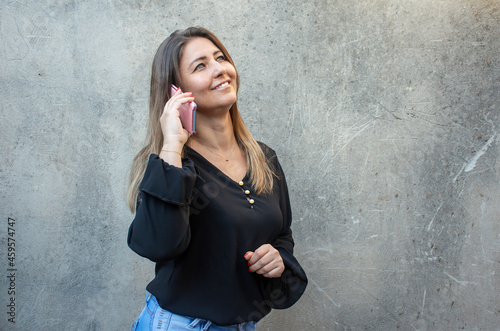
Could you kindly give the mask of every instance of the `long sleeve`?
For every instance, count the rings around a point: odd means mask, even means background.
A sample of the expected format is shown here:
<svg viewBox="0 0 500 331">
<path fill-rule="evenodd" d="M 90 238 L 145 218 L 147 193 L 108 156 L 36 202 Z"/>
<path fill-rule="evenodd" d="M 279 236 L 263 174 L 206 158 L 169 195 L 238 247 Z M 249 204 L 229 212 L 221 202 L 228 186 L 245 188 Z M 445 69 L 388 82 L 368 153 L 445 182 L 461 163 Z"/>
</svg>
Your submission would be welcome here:
<svg viewBox="0 0 500 331">
<path fill-rule="evenodd" d="M 151 156 L 139 189 L 140 193 L 135 217 L 129 229 L 128 242 L 130 248 L 140 255 L 156 262 L 155 277 L 147 286 L 147 290 L 154 295 L 162 308 L 177 314 L 206 319 L 220 325 L 230 325 L 251 320 L 259 320 L 274 308 L 287 308 L 294 304 L 305 290 L 307 279 L 304 272 L 293 255 L 293 241 L 290 227 L 292 218 L 285 178 L 272 150 L 262 148 L 278 175 L 275 180 L 272 192 L 260 195 L 252 195 L 252 183 L 249 173 L 241 180 L 243 186 L 230 178 L 193 149 L 186 145 L 186 156 L 180 169 L 164 162 L 156 155 Z M 243 257 L 245 252 L 254 250 L 266 243 L 272 244 L 280 252 L 286 268 L 281 278 L 270 279 L 255 273 L 249 273 L 246 261 Z M 249 196 L 255 201 L 249 204 Z"/>
<path fill-rule="evenodd" d="M 193 162 L 189 159 L 183 159 L 183 168 L 177 168 L 166 163 L 156 155 L 152 154 L 149 159 L 145 173 L 139 189 L 139 201 L 134 219 L 129 229 L 128 236 L 128 246 L 138 254 L 155 262 L 162 262 L 180 255 L 188 247 L 191 237 L 191 231 L 189 221 L 189 206 L 196 186 L 201 185 L 201 180 L 196 173 Z"/>
<path fill-rule="evenodd" d="M 291 227 L 292 219 L 292 215 L 286 180 L 280 164 L 276 156 L 274 156 L 275 161 L 274 163 L 276 172 L 279 176 L 277 182 L 279 193 L 279 203 L 283 219 L 283 226 L 280 234 L 271 245 L 278 250 L 283 260 L 285 266 L 285 270 L 280 278 L 265 278 L 263 283 L 264 287 L 263 292 L 270 307 L 277 309 L 284 309 L 293 305 L 301 296 L 305 290 L 308 282 L 306 274 L 293 254 L 294 241 L 293 240 Z"/>
</svg>

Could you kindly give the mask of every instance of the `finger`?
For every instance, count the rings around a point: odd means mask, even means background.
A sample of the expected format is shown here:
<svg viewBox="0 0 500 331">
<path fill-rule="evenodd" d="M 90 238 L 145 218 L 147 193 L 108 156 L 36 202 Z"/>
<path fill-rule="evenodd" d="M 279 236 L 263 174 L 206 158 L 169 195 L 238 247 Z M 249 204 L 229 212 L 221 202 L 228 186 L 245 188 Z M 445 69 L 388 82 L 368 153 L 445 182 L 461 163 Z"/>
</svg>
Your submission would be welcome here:
<svg viewBox="0 0 500 331">
<path fill-rule="evenodd" d="M 195 97 L 191 95 L 183 95 L 174 100 L 174 104 L 176 109 L 179 110 L 182 105 L 188 103 L 193 102 L 195 99 Z"/>
<path fill-rule="evenodd" d="M 249 251 L 247 252 L 246 252 L 244 256 L 245 260 L 247 260 L 248 267 L 249 267 L 248 271 L 250 272 L 254 272 L 249 268 L 251 267 L 251 263 L 249 261 L 252 257 L 254 254 L 253 252 Z"/>
<path fill-rule="evenodd" d="M 261 268 L 258 272 L 258 273 L 263 275 L 265 277 L 273 278 L 280 277 L 283 272 L 284 272 L 285 268 L 283 260 L 281 256 L 278 251 L 276 258 L 275 258 L 268 264 Z"/>
<path fill-rule="evenodd" d="M 254 252 L 249 261 L 249 263 L 253 265 L 254 264 L 267 254 L 272 246 L 268 244 L 265 244 L 261 246 Z"/>
<path fill-rule="evenodd" d="M 264 274 L 269 272 L 275 268 L 280 266 L 281 264 L 282 266 L 282 259 L 278 251 L 274 252 L 269 252 L 255 263 L 250 265 L 250 269 L 252 272 L 256 272 L 260 274 Z"/>
<path fill-rule="evenodd" d="M 172 85 L 170 92 L 170 98 L 172 98 L 172 97 L 182 91 L 181 90 L 179 87 L 177 87 L 173 88 L 175 87 Z"/>
<path fill-rule="evenodd" d="M 195 97 L 192 94 L 192 92 L 187 92 L 177 95 L 175 95 L 168 100 L 166 104 L 166 105 L 178 103 L 182 104 L 187 102 L 191 102 L 194 101 Z"/>
<path fill-rule="evenodd" d="M 265 255 L 259 258 L 259 259 L 252 263 L 252 258 L 249 262 L 252 268 L 251 269 L 255 272 L 259 270 L 265 266 L 273 262 L 273 258 L 272 254 L 269 254 L 269 253 Z"/>
<path fill-rule="evenodd" d="M 169 99 L 165 105 L 162 115 L 166 115 L 164 116 L 170 115 L 174 115 L 178 116 L 178 112 L 183 104 L 191 102 L 193 102 L 195 98 L 194 96 L 182 96 L 178 98 L 173 98 Z"/>
<path fill-rule="evenodd" d="M 270 259 L 266 256 L 250 267 L 251 270 L 259 274 L 266 274 L 277 268 L 278 268 L 282 265 L 282 261 L 280 257 L 274 257 Z"/>
<path fill-rule="evenodd" d="M 248 261 L 250 260 L 254 253 L 250 251 L 249 251 L 245 253 L 244 258 Z"/>
<path fill-rule="evenodd" d="M 183 92 L 179 89 L 174 92 L 176 93 L 172 93 L 167 101 L 173 101 L 181 97 L 190 96 L 192 96 L 192 91 L 187 92 Z"/>
<path fill-rule="evenodd" d="M 262 274 L 263 277 L 270 278 L 277 278 L 281 277 L 282 274 L 284 270 L 284 268 L 278 267 L 272 270 L 268 273 Z"/>
<path fill-rule="evenodd" d="M 192 91 L 182 92 L 179 88 L 175 93 L 171 95 L 171 99 L 172 98 L 185 95 L 192 95 L 193 92 Z"/>
<path fill-rule="evenodd" d="M 175 93 L 171 93 L 171 97 L 175 96 L 174 95 L 186 93 L 192 93 L 192 91 L 187 92 L 183 92 L 181 88 L 180 87 L 176 87 L 178 88 L 173 92 Z"/>
</svg>

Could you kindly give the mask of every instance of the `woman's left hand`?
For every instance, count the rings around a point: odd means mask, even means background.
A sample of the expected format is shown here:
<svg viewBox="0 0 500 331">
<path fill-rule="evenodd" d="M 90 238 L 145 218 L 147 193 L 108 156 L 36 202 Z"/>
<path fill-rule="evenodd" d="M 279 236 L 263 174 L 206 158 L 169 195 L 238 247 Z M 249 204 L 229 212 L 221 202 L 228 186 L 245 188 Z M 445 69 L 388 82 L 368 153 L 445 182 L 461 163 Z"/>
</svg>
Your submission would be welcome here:
<svg viewBox="0 0 500 331">
<path fill-rule="evenodd" d="M 258 248 L 255 252 L 248 251 L 243 257 L 248 261 L 249 268 L 249 272 L 254 272 L 268 278 L 277 278 L 281 276 L 285 269 L 284 265 L 283 260 L 280 254 L 272 245 L 268 244 L 264 244 Z"/>
</svg>

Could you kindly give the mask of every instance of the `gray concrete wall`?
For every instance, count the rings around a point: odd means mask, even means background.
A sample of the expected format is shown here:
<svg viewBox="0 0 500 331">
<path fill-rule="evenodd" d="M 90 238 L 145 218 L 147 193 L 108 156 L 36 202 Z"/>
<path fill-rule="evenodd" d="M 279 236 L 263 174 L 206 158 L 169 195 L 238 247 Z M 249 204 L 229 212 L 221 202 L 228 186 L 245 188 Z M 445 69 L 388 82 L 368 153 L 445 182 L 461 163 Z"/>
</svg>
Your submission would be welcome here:
<svg viewBox="0 0 500 331">
<path fill-rule="evenodd" d="M 260 330 L 499 330 L 500 321 L 500 147 L 500 2 L 492 0 L 206 1 L 53 1 L 3 0 L 0 6 L 0 56 L 1 78 L 0 171 L 1 219 L 0 230 L 1 306 L 0 330 L 127 330 L 142 308 L 145 284 L 153 277 L 153 264 L 135 255 L 126 245 L 126 233 L 132 217 L 124 201 L 129 165 L 143 140 L 147 115 L 150 62 L 158 44 L 173 30 L 199 24 L 213 30 L 230 50 L 241 75 L 240 108 L 253 134 L 276 150 L 286 172 L 293 204 L 296 255 L 308 273 L 310 284 L 303 298 L 289 310 L 275 311 L 261 322 Z M 7 321 L 11 296 L 15 298 L 15 325 Z M 15 239 L 15 258 L 9 267 L 8 238 Z M 14 231 L 8 229 L 9 218 L 15 220 Z M 14 284 L 15 295 L 7 294 Z"/>
</svg>

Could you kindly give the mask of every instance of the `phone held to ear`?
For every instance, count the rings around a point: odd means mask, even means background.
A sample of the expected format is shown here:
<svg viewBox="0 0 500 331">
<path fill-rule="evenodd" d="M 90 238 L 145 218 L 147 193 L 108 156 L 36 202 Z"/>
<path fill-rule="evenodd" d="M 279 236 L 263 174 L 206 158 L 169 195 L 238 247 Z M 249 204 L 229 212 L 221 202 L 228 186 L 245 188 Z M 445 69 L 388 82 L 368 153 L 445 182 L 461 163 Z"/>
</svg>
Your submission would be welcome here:
<svg viewBox="0 0 500 331">
<path fill-rule="evenodd" d="M 197 106 L 194 101 L 188 103 L 182 104 L 179 110 L 180 118 L 183 127 L 188 131 L 189 135 L 196 134 L 196 112 Z M 178 89 L 175 85 L 171 85 L 171 96 L 173 96 Z"/>
</svg>

